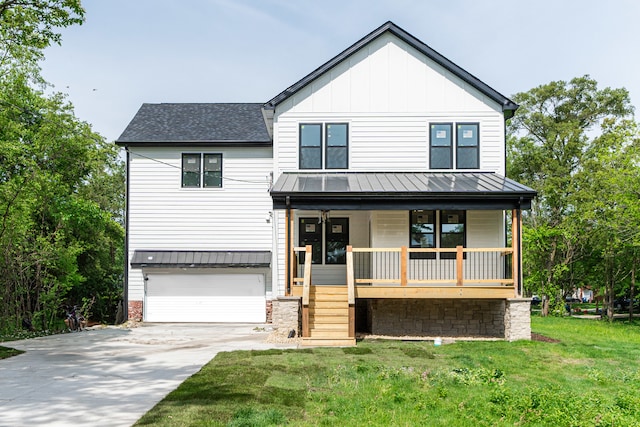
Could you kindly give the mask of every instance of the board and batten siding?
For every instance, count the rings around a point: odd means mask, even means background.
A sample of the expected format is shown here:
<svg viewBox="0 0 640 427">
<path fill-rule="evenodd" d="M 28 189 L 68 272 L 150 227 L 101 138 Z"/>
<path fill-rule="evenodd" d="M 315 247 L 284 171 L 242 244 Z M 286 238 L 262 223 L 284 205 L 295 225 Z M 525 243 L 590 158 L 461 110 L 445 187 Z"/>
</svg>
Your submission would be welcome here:
<svg viewBox="0 0 640 427">
<path fill-rule="evenodd" d="M 428 169 L 429 124 L 444 122 L 458 123 L 479 122 L 480 144 L 480 170 L 492 171 L 505 175 L 504 118 L 500 105 L 391 34 L 386 34 L 366 46 L 277 106 L 274 119 L 274 134 L 275 174 L 298 169 L 298 124 L 319 122 L 349 123 L 349 171 L 412 171 Z"/>
<path fill-rule="evenodd" d="M 221 148 L 131 147 L 130 151 L 129 218 L 129 261 L 136 249 L 181 250 L 272 250 L 273 231 L 271 218 L 272 202 L 268 192 L 273 164 L 271 148 Z M 222 153 L 223 188 L 181 188 L 181 153 Z M 142 300 L 144 289 L 142 270 L 129 268 L 129 300 Z"/>
</svg>

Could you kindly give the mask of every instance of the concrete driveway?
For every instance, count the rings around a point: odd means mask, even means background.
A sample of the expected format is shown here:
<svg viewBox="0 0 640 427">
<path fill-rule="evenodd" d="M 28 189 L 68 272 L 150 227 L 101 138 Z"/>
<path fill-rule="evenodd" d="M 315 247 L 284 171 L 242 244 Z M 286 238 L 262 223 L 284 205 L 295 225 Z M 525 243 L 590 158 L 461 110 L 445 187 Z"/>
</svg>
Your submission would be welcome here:
<svg viewBox="0 0 640 427">
<path fill-rule="evenodd" d="M 263 349 L 288 346 L 266 343 L 267 332 L 255 330 L 257 325 L 237 324 L 144 324 L 134 328 L 113 327 L 5 343 L 1 345 L 27 351 L 21 355 L 0 361 L 0 426 L 130 426 L 184 380 L 196 372 L 219 352 L 246 349 Z"/>
</svg>

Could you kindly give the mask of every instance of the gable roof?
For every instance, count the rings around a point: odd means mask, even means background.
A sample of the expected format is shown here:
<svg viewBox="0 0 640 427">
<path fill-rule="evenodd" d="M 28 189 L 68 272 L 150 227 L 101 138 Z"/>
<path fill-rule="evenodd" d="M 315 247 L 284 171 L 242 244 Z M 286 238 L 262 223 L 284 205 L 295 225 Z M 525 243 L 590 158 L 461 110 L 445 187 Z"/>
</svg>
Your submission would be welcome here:
<svg viewBox="0 0 640 427">
<path fill-rule="evenodd" d="M 144 103 L 116 142 L 119 145 L 192 145 L 212 144 L 219 145 L 271 145 L 272 141 L 268 131 L 261 103 L 170 103 L 152 104 Z"/>
<path fill-rule="evenodd" d="M 510 118 L 518 107 L 518 105 L 451 61 L 446 58 L 415 37 L 393 23 L 388 21 L 318 68 L 267 102 L 264 107 L 268 109 L 273 109 L 279 104 L 340 63 L 371 42 L 385 33 L 389 32 L 416 49 L 423 54 L 488 97 L 502 106 L 502 110 L 506 113 L 506 118 Z"/>
</svg>

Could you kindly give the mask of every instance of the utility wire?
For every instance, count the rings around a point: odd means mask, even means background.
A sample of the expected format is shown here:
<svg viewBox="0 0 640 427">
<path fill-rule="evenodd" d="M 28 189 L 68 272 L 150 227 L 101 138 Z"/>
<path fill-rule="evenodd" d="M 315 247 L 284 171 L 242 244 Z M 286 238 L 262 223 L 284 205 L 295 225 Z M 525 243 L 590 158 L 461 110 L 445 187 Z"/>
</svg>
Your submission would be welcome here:
<svg viewBox="0 0 640 427">
<path fill-rule="evenodd" d="M 182 170 L 182 167 L 149 157 L 133 151 L 128 151 L 132 154 L 138 157 L 144 158 L 148 160 L 168 166 L 177 169 Z M 233 178 L 230 178 L 223 176 L 222 177 L 223 180 L 238 182 L 257 184 L 270 183 L 267 181 L 254 181 L 237 179 Z M 199 176 L 204 176 L 204 171 L 199 172 Z"/>
</svg>

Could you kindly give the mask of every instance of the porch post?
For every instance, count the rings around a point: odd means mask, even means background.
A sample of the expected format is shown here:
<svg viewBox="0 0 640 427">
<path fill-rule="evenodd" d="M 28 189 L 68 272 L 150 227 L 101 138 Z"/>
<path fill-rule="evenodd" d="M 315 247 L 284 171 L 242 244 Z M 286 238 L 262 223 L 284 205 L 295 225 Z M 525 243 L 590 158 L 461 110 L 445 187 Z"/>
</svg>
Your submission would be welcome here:
<svg viewBox="0 0 640 427">
<path fill-rule="evenodd" d="M 456 280 L 457 278 L 456 285 L 459 286 L 463 286 L 463 261 L 464 255 L 463 246 L 457 246 L 456 249 Z"/>
<path fill-rule="evenodd" d="M 285 264 L 284 268 L 285 274 L 285 296 L 290 296 L 292 289 L 292 279 L 293 275 L 292 262 L 291 258 L 292 252 L 290 234 L 290 225 L 289 223 L 291 215 L 290 208 L 285 209 Z"/>
<path fill-rule="evenodd" d="M 514 293 L 516 298 L 522 297 L 522 258 L 521 254 L 522 236 L 521 230 L 522 228 L 522 224 L 521 209 L 512 209 L 512 248 L 513 252 L 512 257 L 512 275 L 514 282 Z"/>
</svg>

